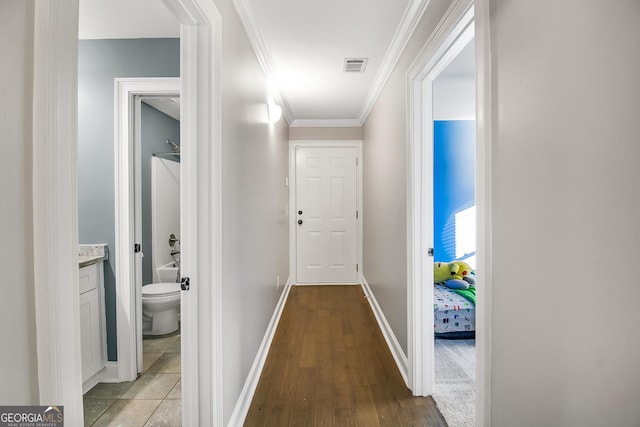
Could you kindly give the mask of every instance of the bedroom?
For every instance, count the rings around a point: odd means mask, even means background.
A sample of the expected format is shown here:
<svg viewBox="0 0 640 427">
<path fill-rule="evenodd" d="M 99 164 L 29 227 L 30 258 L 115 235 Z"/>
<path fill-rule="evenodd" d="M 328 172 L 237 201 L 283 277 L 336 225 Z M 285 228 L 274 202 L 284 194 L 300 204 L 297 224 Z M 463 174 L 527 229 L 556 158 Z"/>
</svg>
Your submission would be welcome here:
<svg viewBox="0 0 640 427">
<path fill-rule="evenodd" d="M 433 153 L 434 259 L 435 263 L 465 262 L 472 270 L 476 269 L 475 250 L 476 225 L 475 208 L 475 96 L 474 47 L 471 41 L 433 81 L 433 119 L 434 144 Z M 435 389 L 434 398 L 450 426 L 474 426 L 475 412 L 475 287 L 464 280 L 448 280 L 447 285 L 434 283 L 435 379 Z M 468 271 L 465 279 L 473 282 L 474 273 Z M 449 264 L 443 264 L 445 273 L 450 274 Z M 453 289 L 468 286 L 467 290 Z"/>
</svg>

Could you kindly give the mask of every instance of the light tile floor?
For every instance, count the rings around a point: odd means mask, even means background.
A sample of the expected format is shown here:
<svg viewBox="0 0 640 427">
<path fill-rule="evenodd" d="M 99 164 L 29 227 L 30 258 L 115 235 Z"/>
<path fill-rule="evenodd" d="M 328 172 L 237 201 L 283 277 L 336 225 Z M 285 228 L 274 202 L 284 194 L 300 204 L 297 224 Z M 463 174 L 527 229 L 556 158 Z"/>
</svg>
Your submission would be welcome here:
<svg viewBox="0 0 640 427">
<path fill-rule="evenodd" d="M 144 368 L 142 373 L 135 381 L 122 383 L 100 383 L 86 393 L 84 399 L 85 426 L 154 427 L 158 426 L 177 427 L 181 425 L 181 404 L 180 337 L 179 333 L 158 337 L 145 337 L 143 343 Z"/>
</svg>

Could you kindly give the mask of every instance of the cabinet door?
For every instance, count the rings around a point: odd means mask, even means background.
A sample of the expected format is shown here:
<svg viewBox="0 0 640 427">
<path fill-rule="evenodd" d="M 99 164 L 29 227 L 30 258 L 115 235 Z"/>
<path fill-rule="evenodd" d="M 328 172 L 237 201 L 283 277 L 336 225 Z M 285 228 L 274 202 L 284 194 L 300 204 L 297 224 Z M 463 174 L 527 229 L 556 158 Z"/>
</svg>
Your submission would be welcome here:
<svg viewBox="0 0 640 427">
<path fill-rule="evenodd" d="M 97 263 L 91 265 L 80 268 L 79 273 L 79 284 L 80 294 L 82 294 L 96 288 L 99 284 L 98 273 L 99 272 L 98 267 L 102 267 L 102 263 Z"/>
<path fill-rule="evenodd" d="M 100 370 L 101 352 L 101 340 L 99 315 L 100 314 L 98 289 L 94 289 L 80 295 L 80 318 L 81 340 L 82 376 L 84 382 L 85 381 Z"/>
</svg>

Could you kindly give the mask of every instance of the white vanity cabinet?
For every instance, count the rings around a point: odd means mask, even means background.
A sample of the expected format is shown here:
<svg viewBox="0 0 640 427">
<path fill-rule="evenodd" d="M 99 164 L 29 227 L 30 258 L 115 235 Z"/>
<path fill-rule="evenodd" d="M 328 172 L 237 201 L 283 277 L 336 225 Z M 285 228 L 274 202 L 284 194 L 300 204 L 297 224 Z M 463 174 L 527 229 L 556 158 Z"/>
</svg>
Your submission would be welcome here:
<svg viewBox="0 0 640 427">
<path fill-rule="evenodd" d="M 81 359 L 82 363 L 82 377 L 83 383 L 106 366 L 106 332 L 105 323 L 103 262 L 101 261 L 79 268 L 80 302 Z"/>
</svg>

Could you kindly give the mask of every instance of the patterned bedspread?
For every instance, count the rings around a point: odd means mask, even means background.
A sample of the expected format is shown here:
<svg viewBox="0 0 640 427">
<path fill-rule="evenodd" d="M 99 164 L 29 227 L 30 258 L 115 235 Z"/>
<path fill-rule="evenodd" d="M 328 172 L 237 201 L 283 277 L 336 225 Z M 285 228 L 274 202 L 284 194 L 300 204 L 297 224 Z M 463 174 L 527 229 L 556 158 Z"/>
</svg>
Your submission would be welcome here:
<svg viewBox="0 0 640 427">
<path fill-rule="evenodd" d="M 474 304 L 460 295 L 454 292 L 445 286 L 436 284 L 434 287 L 434 327 L 436 333 L 465 332 L 475 331 L 475 308 Z"/>
</svg>

